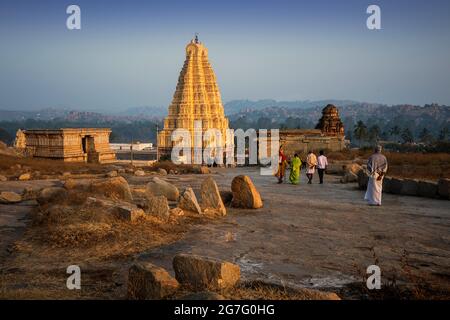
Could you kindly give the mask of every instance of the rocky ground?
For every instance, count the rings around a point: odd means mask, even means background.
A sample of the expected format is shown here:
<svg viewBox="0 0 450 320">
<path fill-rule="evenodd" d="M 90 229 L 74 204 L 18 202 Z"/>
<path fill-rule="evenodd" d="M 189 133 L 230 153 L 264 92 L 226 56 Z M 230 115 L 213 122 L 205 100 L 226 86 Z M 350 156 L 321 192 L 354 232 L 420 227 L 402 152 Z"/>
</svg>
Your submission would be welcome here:
<svg viewBox="0 0 450 320">
<path fill-rule="evenodd" d="M 383 207 L 368 207 L 363 200 L 363 192 L 358 190 L 355 183 L 341 184 L 339 176 L 326 175 L 326 184 L 306 185 L 304 175 L 300 185 L 276 184 L 274 177 L 259 175 L 259 168 L 213 168 L 211 174 L 177 174 L 137 173 L 124 170 L 117 174 L 124 177 L 129 184 L 135 204 L 155 176 L 176 186 L 181 191 L 190 186 L 198 199 L 202 198 L 202 183 L 212 176 L 221 191 L 229 191 L 233 178 L 239 175 L 248 175 L 261 195 L 264 207 L 258 209 L 226 208 L 227 214 L 202 215 L 189 213 L 180 214 L 172 210 L 169 215 L 125 221 L 110 221 L 98 212 L 95 228 L 73 239 L 70 224 L 86 228 L 85 220 L 70 220 L 78 216 L 86 217 L 84 204 L 73 211 L 50 213 L 45 217 L 56 217 L 68 221 L 68 225 L 50 223 L 45 226 L 36 219 L 36 211 L 52 208 L 45 203 L 37 204 L 34 199 L 13 204 L 0 204 L 0 296 L 7 298 L 125 298 L 128 269 L 135 261 L 148 261 L 173 273 L 172 259 L 178 253 L 191 253 L 231 261 L 240 266 L 242 281 L 262 281 L 275 283 L 292 288 L 313 288 L 337 292 L 342 298 L 384 298 L 388 297 L 427 298 L 448 298 L 450 290 L 450 206 L 449 201 L 387 194 L 383 196 Z M 54 179 L 0 182 L 0 191 L 15 191 L 21 194 L 26 187 L 38 189 L 50 186 L 60 188 L 70 176 L 66 175 Z M 364 289 L 365 269 L 372 264 L 380 265 L 385 289 L 375 294 Z M 71 264 L 81 265 L 83 288 L 80 292 L 66 290 L 66 267 Z M 106 205 L 98 203 L 105 200 L 94 192 L 97 202 L 91 200 L 89 210 L 101 212 Z M 109 230 L 99 241 L 91 237 L 104 226 Z M 233 291 L 227 298 L 245 298 L 249 296 L 242 292 Z M 81 178 L 105 179 L 104 173 Z M 55 237 L 55 230 L 69 238 Z M 173 201 L 167 201 L 171 209 L 178 205 Z M 58 205 L 67 205 L 66 198 Z"/>
</svg>

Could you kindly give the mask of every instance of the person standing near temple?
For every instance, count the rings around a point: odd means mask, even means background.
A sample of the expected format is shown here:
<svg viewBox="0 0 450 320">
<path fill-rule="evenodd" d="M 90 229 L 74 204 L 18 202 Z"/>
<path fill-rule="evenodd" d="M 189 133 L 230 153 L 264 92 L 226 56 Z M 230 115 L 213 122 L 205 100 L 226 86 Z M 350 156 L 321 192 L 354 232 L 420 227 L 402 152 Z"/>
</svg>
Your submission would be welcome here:
<svg viewBox="0 0 450 320">
<path fill-rule="evenodd" d="M 283 183 L 283 179 L 285 176 L 286 167 L 287 163 L 287 159 L 284 153 L 283 148 L 284 147 L 280 146 L 279 153 L 279 157 L 278 170 L 276 174 L 277 179 L 278 177 L 278 182 L 279 184 Z"/>
<path fill-rule="evenodd" d="M 289 179 L 292 184 L 296 185 L 299 183 L 300 173 L 302 162 L 299 157 L 297 153 L 296 153 L 292 159 L 291 162 L 291 169 Z"/>
<path fill-rule="evenodd" d="M 322 150 L 320 150 L 319 154 L 320 154 L 317 160 L 317 167 L 320 183 L 321 184 L 323 184 L 323 181 L 324 173 L 328 165 L 327 157 L 324 155 L 324 151 Z"/>
<path fill-rule="evenodd" d="M 369 176 L 368 184 L 366 193 L 364 199 L 368 201 L 369 205 L 381 206 L 382 190 L 383 179 L 388 169 L 388 165 L 386 157 L 381 153 L 382 149 L 381 146 L 377 146 L 374 153 L 369 157 L 367 165 L 367 169 Z"/>
<path fill-rule="evenodd" d="M 315 173 L 315 169 L 317 165 L 317 158 L 311 149 L 309 152 L 306 160 L 307 166 L 306 174 L 308 178 L 308 184 L 312 184 L 312 182 L 313 174 Z"/>
</svg>

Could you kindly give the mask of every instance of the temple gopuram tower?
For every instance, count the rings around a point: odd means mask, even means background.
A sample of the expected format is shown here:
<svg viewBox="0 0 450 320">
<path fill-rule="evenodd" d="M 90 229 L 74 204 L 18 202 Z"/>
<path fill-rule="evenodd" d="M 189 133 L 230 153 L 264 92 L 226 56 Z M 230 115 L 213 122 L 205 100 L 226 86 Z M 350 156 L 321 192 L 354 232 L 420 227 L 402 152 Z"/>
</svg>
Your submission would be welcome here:
<svg viewBox="0 0 450 320">
<path fill-rule="evenodd" d="M 325 135 L 332 136 L 344 136 L 344 127 L 342 122 L 339 116 L 339 113 L 337 107 L 329 103 L 322 111 L 322 116 L 317 124 L 316 129 L 320 129 Z"/>
<path fill-rule="evenodd" d="M 158 150 L 161 157 L 170 157 L 172 148 L 175 144 L 171 136 L 173 131 L 178 128 L 189 130 L 192 138 L 192 144 L 194 139 L 194 122 L 200 120 L 203 134 L 207 129 L 218 129 L 221 133 L 223 138 L 221 144 L 225 151 L 226 130 L 230 127 L 228 120 L 225 116 L 219 89 L 214 72 L 208 60 L 208 49 L 200 42 L 197 36 L 186 47 L 186 58 L 178 79 L 178 83 L 171 103 L 168 109 L 168 115 L 164 120 L 164 128 L 158 133 Z M 193 146 L 191 151 L 193 155 Z"/>
</svg>

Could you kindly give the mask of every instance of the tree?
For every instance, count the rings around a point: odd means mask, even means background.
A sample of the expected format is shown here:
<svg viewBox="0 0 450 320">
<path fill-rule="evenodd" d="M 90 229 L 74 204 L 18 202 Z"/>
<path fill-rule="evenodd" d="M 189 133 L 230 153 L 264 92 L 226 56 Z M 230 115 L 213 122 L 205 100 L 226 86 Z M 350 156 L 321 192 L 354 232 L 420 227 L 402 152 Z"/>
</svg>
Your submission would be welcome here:
<svg viewBox="0 0 450 320">
<path fill-rule="evenodd" d="M 371 142 L 374 143 L 378 143 L 380 137 L 381 131 L 380 127 L 377 125 L 373 125 L 369 130 L 369 131 L 368 135 Z"/>
<path fill-rule="evenodd" d="M 400 127 L 398 125 L 394 125 L 394 126 L 390 128 L 389 133 L 390 136 L 394 138 L 396 138 L 400 135 L 401 131 Z"/>
<path fill-rule="evenodd" d="M 427 128 L 423 128 L 419 135 L 420 141 L 426 144 L 430 144 L 433 140 L 433 135 L 431 134 Z"/>
<path fill-rule="evenodd" d="M 354 134 L 355 138 L 359 141 L 359 147 L 361 147 L 361 143 L 367 136 L 367 128 L 363 121 L 359 120 L 356 125 L 354 129 Z"/>
<path fill-rule="evenodd" d="M 401 134 L 401 138 L 402 138 L 404 143 L 412 143 L 414 140 L 413 135 L 410 129 L 409 128 L 405 128 L 402 132 Z"/>
<path fill-rule="evenodd" d="M 449 133 L 449 128 L 447 127 L 443 127 L 440 132 L 439 135 L 439 140 L 442 141 L 446 141 L 448 139 Z"/>
</svg>

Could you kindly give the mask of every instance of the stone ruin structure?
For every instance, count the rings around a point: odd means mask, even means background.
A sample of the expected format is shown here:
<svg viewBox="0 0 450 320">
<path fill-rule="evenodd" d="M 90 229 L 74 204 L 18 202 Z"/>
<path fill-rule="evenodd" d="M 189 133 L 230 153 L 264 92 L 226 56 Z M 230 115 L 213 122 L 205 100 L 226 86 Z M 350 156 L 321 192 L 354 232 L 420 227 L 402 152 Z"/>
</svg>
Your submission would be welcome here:
<svg viewBox="0 0 450 320">
<path fill-rule="evenodd" d="M 214 146 L 223 148 L 224 154 L 226 151 L 226 131 L 229 127 L 229 123 L 224 113 L 224 108 L 222 103 L 219 89 L 214 72 L 208 60 L 208 49 L 200 42 L 197 36 L 186 47 L 186 58 L 182 69 L 180 73 L 177 86 L 171 103 L 168 109 L 168 115 L 164 120 L 164 129 L 159 132 L 158 137 L 158 150 L 161 157 L 170 157 L 172 149 L 178 141 L 172 141 L 172 134 L 175 129 L 185 129 L 189 131 L 191 138 L 190 145 L 192 160 L 194 153 L 194 129 L 195 121 L 201 121 L 201 132 L 203 133 L 209 129 L 217 129 L 222 135 L 222 141 L 210 141 Z M 204 140 L 201 148 L 205 147 Z M 216 140 L 213 136 L 211 140 Z"/>
<path fill-rule="evenodd" d="M 329 103 L 322 111 L 322 116 L 317 124 L 316 129 L 320 129 L 325 135 L 330 136 L 344 136 L 344 127 L 342 121 L 340 120 L 339 113 L 337 107 Z"/>
<path fill-rule="evenodd" d="M 284 129 L 279 131 L 279 142 L 281 147 L 282 145 L 286 155 L 292 156 L 296 153 L 302 155 L 306 155 L 308 151 L 312 150 L 313 152 L 317 153 L 321 150 L 329 151 L 333 152 L 337 151 L 341 151 L 347 148 L 349 141 L 345 140 L 344 129 L 343 123 L 340 119 L 338 111 L 336 106 L 329 104 L 322 111 L 322 116 L 315 129 Z M 267 140 L 267 154 L 271 155 L 270 145 L 271 141 L 270 132 L 269 130 Z"/>
<path fill-rule="evenodd" d="M 62 129 L 43 129 L 19 130 L 16 136 L 15 148 L 27 156 L 38 158 L 43 158 L 60 160 L 70 162 L 80 162 L 99 163 L 115 161 L 115 152 L 109 148 L 109 137 L 111 133 L 111 129 L 103 128 L 64 128 Z"/>
</svg>

